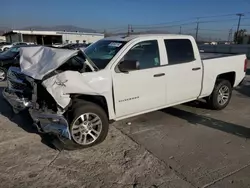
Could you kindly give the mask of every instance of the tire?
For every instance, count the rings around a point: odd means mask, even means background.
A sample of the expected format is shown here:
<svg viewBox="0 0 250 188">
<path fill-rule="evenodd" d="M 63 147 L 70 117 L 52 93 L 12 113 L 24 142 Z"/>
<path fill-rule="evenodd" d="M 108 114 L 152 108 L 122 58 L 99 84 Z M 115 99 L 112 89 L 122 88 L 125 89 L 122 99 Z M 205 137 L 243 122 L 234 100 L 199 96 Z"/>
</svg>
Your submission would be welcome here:
<svg viewBox="0 0 250 188">
<path fill-rule="evenodd" d="M 2 50 L 5 51 L 6 51 L 10 48 L 7 47 Z"/>
<path fill-rule="evenodd" d="M 70 123 L 69 128 L 71 136 L 71 140 L 67 139 L 59 138 L 62 144 L 62 148 L 68 150 L 82 149 L 96 145 L 104 141 L 108 133 L 109 127 L 109 123 L 108 118 L 104 110 L 99 106 L 94 103 L 82 101 L 77 101 L 77 103 L 73 103 L 72 110 L 70 114 L 69 115 L 69 119 Z M 94 131 L 98 132 L 97 128 L 95 131 L 94 125 L 89 127 L 91 129 L 88 129 L 82 125 L 75 125 L 78 124 L 84 124 L 81 117 L 84 113 L 85 118 L 87 113 L 91 119 L 92 117 L 99 118 L 97 122 L 101 121 L 101 130 L 99 130 L 99 135 L 92 131 Z M 90 140 L 90 142 L 86 144 L 82 143 L 79 141 L 80 140 L 83 141 L 85 137 Z M 91 135 L 90 137 L 90 134 L 95 135 L 93 136 L 97 137 L 95 141 Z M 79 132 L 80 128 L 85 129 Z M 90 120 L 85 122 L 90 122 L 95 119 Z M 81 140 L 80 138 L 80 134 L 82 134 L 82 138 Z M 79 129 L 75 129 L 76 127 L 80 127 Z M 74 131 L 78 131 L 78 132 L 74 134 Z M 83 134 L 80 132 L 83 132 L 86 131 Z M 79 136 L 79 140 L 78 139 L 78 134 Z"/>
<path fill-rule="evenodd" d="M 221 110 L 225 108 L 229 103 L 232 95 L 232 87 L 231 83 L 227 80 L 218 80 L 216 83 L 212 93 L 209 97 L 208 99 L 207 97 L 207 102 L 210 108 L 214 110 Z M 221 100 L 222 96 L 220 93 L 222 93 L 223 90 L 226 91 L 224 97 L 223 96 L 224 101 Z M 227 95 L 227 99 L 226 97 Z"/>
<path fill-rule="evenodd" d="M 0 67 L 0 82 L 5 81 L 7 77 L 7 69 L 6 69 L 2 67 Z"/>
</svg>

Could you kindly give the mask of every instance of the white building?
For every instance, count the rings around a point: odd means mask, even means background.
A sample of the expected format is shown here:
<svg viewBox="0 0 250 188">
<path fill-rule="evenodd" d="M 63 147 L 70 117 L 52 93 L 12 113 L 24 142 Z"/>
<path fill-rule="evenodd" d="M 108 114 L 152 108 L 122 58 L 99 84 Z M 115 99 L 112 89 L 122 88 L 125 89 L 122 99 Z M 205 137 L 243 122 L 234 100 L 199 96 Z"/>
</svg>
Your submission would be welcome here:
<svg viewBox="0 0 250 188">
<path fill-rule="evenodd" d="M 6 41 L 6 37 L 4 36 L 0 36 L 0 42 L 5 42 Z"/>
<path fill-rule="evenodd" d="M 88 43 L 92 43 L 104 38 L 104 34 L 98 33 L 93 33 L 75 32 L 55 31 L 44 31 L 24 30 L 13 30 L 2 34 L 6 37 L 6 41 L 11 43 L 16 42 L 28 42 L 45 45 L 50 45 L 56 43 L 81 43 L 85 42 Z"/>
</svg>

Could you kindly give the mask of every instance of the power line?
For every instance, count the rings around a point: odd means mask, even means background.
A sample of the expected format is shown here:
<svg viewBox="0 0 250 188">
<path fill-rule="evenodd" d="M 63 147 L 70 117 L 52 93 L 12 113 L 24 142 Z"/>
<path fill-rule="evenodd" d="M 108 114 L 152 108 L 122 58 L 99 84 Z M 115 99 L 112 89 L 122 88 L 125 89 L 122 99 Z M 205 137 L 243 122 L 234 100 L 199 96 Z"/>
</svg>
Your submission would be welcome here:
<svg viewBox="0 0 250 188">
<path fill-rule="evenodd" d="M 153 26 L 142 27 L 138 27 L 134 25 L 133 26 L 134 28 L 139 29 L 150 29 L 155 28 L 155 29 L 159 28 L 157 29 L 161 28 L 165 28 L 178 27 L 188 25 L 197 24 L 197 20 L 196 22 L 191 22 L 179 24 L 169 25 Z M 210 23 L 223 22 L 232 21 L 236 21 L 236 18 L 232 19 L 228 19 L 220 20 L 211 20 L 203 21 L 199 21 L 199 23 Z"/>
<path fill-rule="evenodd" d="M 180 24 L 170 25 L 156 26 L 141 27 L 137 27 L 133 25 L 134 28 L 139 29 L 149 29 L 152 28 L 150 29 L 155 28 L 167 28 L 179 26 L 177 27 L 182 26 L 193 24 L 197 23 L 195 22 L 190 22 L 188 23 Z"/>
<path fill-rule="evenodd" d="M 204 28 L 198 30 L 212 31 L 228 31 L 226 29 L 222 30 L 223 29 L 202 29 Z"/>
<path fill-rule="evenodd" d="M 136 25 L 136 24 L 132 26 L 138 27 L 142 27 L 153 26 L 159 26 L 169 24 L 183 22 L 189 21 L 194 19 L 184 19 L 186 20 L 181 20 L 166 22 L 154 24 L 150 24 L 140 25 Z"/>
<path fill-rule="evenodd" d="M 138 25 L 133 25 L 134 28 L 139 29 L 150 29 L 154 28 L 156 29 L 172 27 L 179 27 L 187 25 L 197 24 L 197 22 L 194 21 L 195 18 L 189 18 L 191 19 L 180 20 L 167 22 L 154 24 Z M 224 15 L 219 15 L 203 16 L 199 17 L 199 20 L 201 20 L 199 23 L 213 23 L 220 22 L 235 21 L 235 18 L 226 19 L 220 20 L 205 20 L 203 19 L 209 18 L 220 17 L 224 17 L 235 16 L 235 14 L 222 14 Z M 126 26 L 118 26 L 120 27 L 116 27 L 106 28 L 106 30 L 113 30 L 110 32 L 117 32 L 126 30 Z M 250 18 L 242 18 L 242 21 L 249 20 Z M 185 22 L 190 21 L 193 20 L 193 21 L 194 22 L 183 23 L 181 22 Z M 246 12 L 243 14 L 249 14 L 250 12 Z"/>
<path fill-rule="evenodd" d="M 220 20 L 214 20 L 202 21 L 199 23 L 209 23 L 222 22 L 231 21 L 235 21 L 236 19 L 235 17 L 234 19 L 230 19 Z"/>
<path fill-rule="evenodd" d="M 196 18 L 193 18 L 182 20 L 173 21 L 160 23 L 154 24 L 150 24 L 138 25 L 136 24 L 132 26 L 139 27 L 154 26 L 166 25 L 168 24 L 177 23 L 189 21 L 197 19 L 197 17 L 194 17 Z M 237 14 L 233 13 L 232 14 L 216 15 L 206 16 L 202 16 L 198 17 L 200 19 L 210 18 L 219 17 L 223 17 L 234 16 Z M 250 12 L 246 12 L 243 14 L 250 14 Z M 205 20 L 204 22 L 206 22 Z"/>
<path fill-rule="evenodd" d="M 111 32 L 115 32 L 126 31 L 127 29 L 127 27 L 125 27 L 123 28 L 114 30 Z"/>
</svg>

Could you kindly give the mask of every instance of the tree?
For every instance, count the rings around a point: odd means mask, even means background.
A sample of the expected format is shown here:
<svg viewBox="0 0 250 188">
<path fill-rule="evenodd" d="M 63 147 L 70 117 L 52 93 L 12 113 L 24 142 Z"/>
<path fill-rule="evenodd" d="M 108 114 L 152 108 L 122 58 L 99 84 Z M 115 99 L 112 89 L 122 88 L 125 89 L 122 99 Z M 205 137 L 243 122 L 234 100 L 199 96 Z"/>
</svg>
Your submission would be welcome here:
<svg viewBox="0 0 250 188">
<path fill-rule="evenodd" d="M 237 32 L 234 33 L 234 42 L 237 44 L 242 44 L 243 42 L 244 35 L 245 37 L 246 35 L 247 30 L 245 29 L 240 29 L 237 34 Z"/>
</svg>

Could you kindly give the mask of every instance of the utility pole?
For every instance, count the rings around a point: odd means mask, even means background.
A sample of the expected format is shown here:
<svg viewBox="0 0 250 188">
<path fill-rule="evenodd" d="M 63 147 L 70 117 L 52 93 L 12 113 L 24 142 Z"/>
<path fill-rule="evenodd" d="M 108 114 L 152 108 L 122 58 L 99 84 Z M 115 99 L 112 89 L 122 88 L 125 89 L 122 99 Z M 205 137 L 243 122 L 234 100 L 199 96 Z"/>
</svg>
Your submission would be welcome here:
<svg viewBox="0 0 250 188">
<path fill-rule="evenodd" d="M 199 18 L 197 18 L 197 22 L 196 33 L 196 37 L 195 38 L 197 43 L 198 39 L 198 35 L 199 25 Z"/>
<path fill-rule="evenodd" d="M 127 34 L 129 37 L 130 33 L 130 25 L 128 23 L 128 29 Z"/>
<path fill-rule="evenodd" d="M 104 33 L 104 37 L 107 37 L 107 33 L 105 28 L 103 32 Z"/>
<path fill-rule="evenodd" d="M 241 13 L 239 13 L 235 15 L 239 16 L 238 24 L 236 34 L 236 38 L 238 41 L 238 34 L 241 20 L 241 17 L 245 15 Z"/>
<path fill-rule="evenodd" d="M 231 42 L 232 36 L 232 27 L 229 31 L 228 40 L 228 42 Z"/>
<path fill-rule="evenodd" d="M 182 34 L 182 26 L 180 26 L 180 29 L 179 34 Z"/>
</svg>

